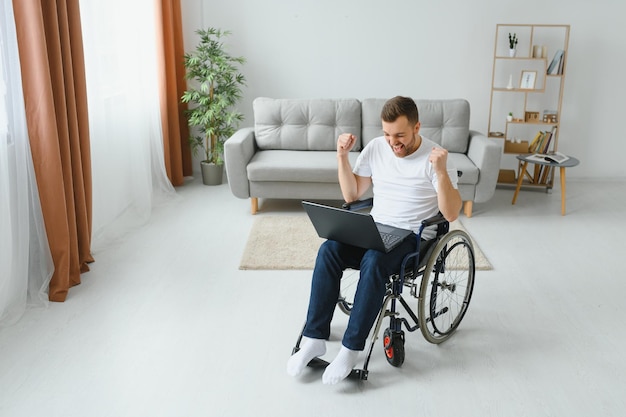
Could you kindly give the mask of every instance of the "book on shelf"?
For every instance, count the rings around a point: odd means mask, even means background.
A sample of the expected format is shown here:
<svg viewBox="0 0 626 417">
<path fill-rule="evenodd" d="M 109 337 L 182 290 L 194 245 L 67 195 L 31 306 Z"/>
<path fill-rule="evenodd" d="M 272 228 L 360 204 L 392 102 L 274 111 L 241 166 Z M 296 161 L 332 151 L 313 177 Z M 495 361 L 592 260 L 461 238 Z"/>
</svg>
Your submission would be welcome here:
<svg viewBox="0 0 626 417">
<path fill-rule="evenodd" d="M 545 132 L 540 131 L 539 130 L 533 139 L 530 143 L 529 148 L 529 152 L 532 153 L 536 152 Z"/>
<path fill-rule="evenodd" d="M 539 153 L 536 155 L 547 155 L 552 137 L 552 132 L 545 131 L 544 134 L 544 138 L 542 143 L 538 150 Z M 545 183 L 545 179 L 547 176 L 548 171 L 550 171 L 550 167 L 542 165 L 537 165 L 538 170 L 535 178 L 535 183 L 541 184 Z M 544 156 L 544 160 L 548 160 L 546 156 Z"/>
<path fill-rule="evenodd" d="M 552 137 L 552 132 L 547 132 L 546 130 L 545 134 L 544 143 L 543 141 L 542 146 L 539 150 L 538 149 L 539 153 L 547 154 L 550 146 L 550 144 Z"/>
<path fill-rule="evenodd" d="M 561 163 L 570 158 L 569 157 L 554 152 L 550 152 L 550 147 L 552 139 L 556 133 L 557 126 L 555 124 L 551 131 L 543 132 L 543 141 L 535 152 L 540 152 L 532 155 L 532 158 L 539 162 Z M 537 164 L 534 177 L 533 179 L 536 184 L 547 184 L 553 167 L 541 164 L 542 165 Z"/>
<path fill-rule="evenodd" d="M 546 142 L 548 134 L 548 132 L 544 131 L 539 131 L 540 135 L 538 140 L 535 146 L 532 150 L 529 151 L 532 153 L 540 153 L 544 150 L 544 145 Z"/>
<path fill-rule="evenodd" d="M 554 125 L 549 133 L 549 136 L 543 148 L 542 153 L 546 154 L 549 153 L 550 149 L 551 142 L 556 135 L 557 126 L 555 125 Z"/>
<path fill-rule="evenodd" d="M 562 73 L 562 62 L 564 51 L 563 49 L 559 49 L 555 54 L 552 61 L 551 62 L 547 69 L 547 74 L 558 74 Z M 560 68 L 561 72 L 558 72 Z"/>
<path fill-rule="evenodd" d="M 555 124 L 551 131 L 538 131 L 534 138 L 530 141 L 529 148 L 529 153 L 548 153 L 549 151 L 552 140 L 556 133 L 557 126 Z"/>
<path fill-rule="evenodd" d="M 542 170 L 541 171 L 541 176 L 538 183 L 541 184 L 547 184 L 548 180 L 553 168 L 552 166 L 541 166 Z"/>
<path fill-rule="evenodd" d="M 546 132 L 546 137 L 544 141 L 542 149 L 538 151 L 545 154 L 549 153 L 551 142 L 556 133 L 556 126 L 553 126 L 552 130 L 550 132 Z"/>
<path fill-rule="evenodd" d="M 557 68 L 556 74 L 561 75 L 563 74 L 563 67 L 564 55 L 561 55 L 561 57 L 559 61 L 558 70 Z"/>
</svg>

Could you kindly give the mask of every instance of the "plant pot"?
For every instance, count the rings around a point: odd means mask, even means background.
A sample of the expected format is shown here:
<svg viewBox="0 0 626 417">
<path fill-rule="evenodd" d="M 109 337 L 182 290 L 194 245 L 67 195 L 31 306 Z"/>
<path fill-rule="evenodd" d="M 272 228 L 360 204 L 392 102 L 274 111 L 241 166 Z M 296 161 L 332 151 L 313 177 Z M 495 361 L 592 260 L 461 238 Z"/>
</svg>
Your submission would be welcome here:
<svg viewBox="0 0 626 417">
<path fill-rule="evenodd" d="M 509 115 L 508 114 L 506 118 L 508 122 L 512 122 L 513 120 L 513 116 Z"/>
<path fill-rule="evenodd" d="M 218 185 L 222 184 L 223 178 L 223 164 L 217 164 L 201 161 L 201 170 L 203 182 L 204 185 Z"/>
<path fill-rule="evenodd" d="M 515 57 L 516 55 L 516 49 L 509 49 L 509 57 Z"/>
</svg>

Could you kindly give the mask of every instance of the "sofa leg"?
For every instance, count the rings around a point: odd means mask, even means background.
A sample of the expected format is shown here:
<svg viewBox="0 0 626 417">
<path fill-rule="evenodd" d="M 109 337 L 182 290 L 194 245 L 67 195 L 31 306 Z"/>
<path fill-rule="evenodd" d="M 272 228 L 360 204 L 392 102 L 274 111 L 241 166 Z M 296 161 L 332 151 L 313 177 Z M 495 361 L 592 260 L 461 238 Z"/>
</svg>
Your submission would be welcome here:
<svg viewBox="0 0 626 417">
<path fill-rule="evenodd" d="M 471 218 L 472 214 L 473 205 L 473 201 L 469 200 L 464 203 L 464 214 L 467 216 L 465 217 Z"/>
<path fill-rule="evenodd" d="M 258 198 L 254 197 L 251 197 L 251 214 L 256 214 L 258 210 Z"/>
</svg>

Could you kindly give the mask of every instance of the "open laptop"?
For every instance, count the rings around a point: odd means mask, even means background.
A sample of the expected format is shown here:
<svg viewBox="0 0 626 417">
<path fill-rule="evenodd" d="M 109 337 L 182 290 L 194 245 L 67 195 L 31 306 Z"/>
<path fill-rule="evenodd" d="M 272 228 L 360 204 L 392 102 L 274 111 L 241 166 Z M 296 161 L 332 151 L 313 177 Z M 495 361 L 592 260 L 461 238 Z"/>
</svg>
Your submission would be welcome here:
<svg viewBox="0 0 626 417">
<path fill-rule="evenodd" d="M 302 204 L 317 232 L 320 237 L 367 249 L 373 249 L 385 252 L 389 252 L 400 244 L 413 231 L 376 223 L 371 215 L 306 201 L 302 201 Z"/>
</svg>

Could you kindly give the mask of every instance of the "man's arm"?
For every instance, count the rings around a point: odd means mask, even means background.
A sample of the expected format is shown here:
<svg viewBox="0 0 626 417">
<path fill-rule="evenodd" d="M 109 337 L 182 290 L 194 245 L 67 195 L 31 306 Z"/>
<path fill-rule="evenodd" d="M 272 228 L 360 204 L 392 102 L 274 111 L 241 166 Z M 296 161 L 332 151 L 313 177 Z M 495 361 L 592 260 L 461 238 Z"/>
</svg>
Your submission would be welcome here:
<svg viewBox="0 0 626 417">
<path fill-rule="evenodd" d="M 343 134 L 338 137 L 337 146 L 338 172 L 339 182 L 343 197 L 346 202 L 352 202 L 357 200 L 364 194 L 371 184 L 371 178 L 359 176 L 353 173 L 348 156 L 350 151 L 354 146 L 356 142 L 356 137 L 351 134 Z"/>
<path fill-rule="evenodd" d="M 429 158 L 437 175 L 438 188 L 437 192 L 438 198 L 438 208 L 449 223 L 457 219 L 462 206 L 462 200 L 458 189 L 454 188 L 447 171 L 447 158 L 448 152 L 446 149 L 437 147 L 432 150 Z"/>
</svg>

